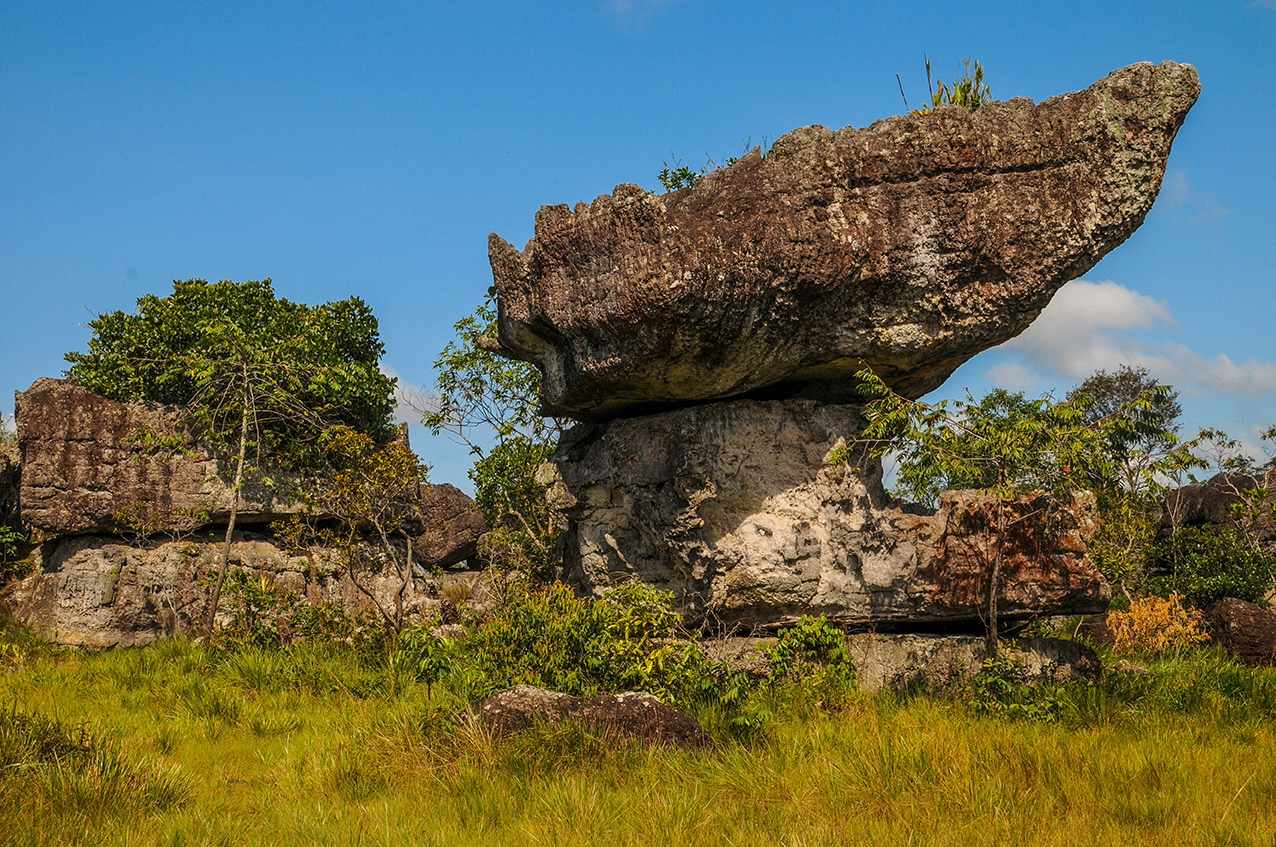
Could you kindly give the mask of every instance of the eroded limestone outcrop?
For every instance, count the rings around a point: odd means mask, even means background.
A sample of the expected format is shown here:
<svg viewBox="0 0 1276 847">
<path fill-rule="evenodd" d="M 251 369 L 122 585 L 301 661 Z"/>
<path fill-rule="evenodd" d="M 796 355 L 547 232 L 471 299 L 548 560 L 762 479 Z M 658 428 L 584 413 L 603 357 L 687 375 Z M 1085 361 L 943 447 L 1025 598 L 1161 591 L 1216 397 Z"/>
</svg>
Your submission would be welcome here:
<svg viewBox="0 0 1276 847">
<path fill-rule="evenodd" d="M 16 402 L 20 464 L 0 465 L 0 514 L 12 499 L 22 521 L 44 543 L 34 552 L 33 574 L 0 589 L 0 609 L 57 642 L 98 647 L 145 643 L 163 635 L 189 630 L 206 615 L 209 574 L 216 569 L 233 493 L 215 456 L 184 431 L 174 410 L 112 401 L 63 380 L 43 379 L 19 395 Z M 257 483 L 245 489 L 230 559 L 233 568 L 268 578 L 281 592 L 312 602 L 336 602 L 353 609 L 373 610 L 375 603 L 339 572 L 336 551 L 316 549 L 304 555 L 293 554 L 271 537 L 271 522 L 300 515 L 319 520 L 298 498 L 282 496 Z M 409 613 L 434 611 L 439 606 L 431 571 L 472 559 L 486 523 L 471 498 L 451 485 L 424 485 L 421 491 L 421 519 L 408 528 L 417 572 L 406 588 Z M 401 581 L 389 567 L 359 580 L 385 608 L 391 608 Z"/>
<path fill-rule="evenodd" d="M 137 524 L 180 529 L 227 520 L 232 502 L 232 491 L 214 456 L 183 431 L 175 411 L 110 400 L 65 380 L 41 379 L 16 397 L 15 405 L 21 465 L 20 503 L 23 521 L 48 536 L 136 529 Z M 246 525 L 266 522 L 298 512 L 298 504 L 282 501 L 262 486 L 249 483 L 244 490 L 238 520 Z"/>
<path fill-rule="evenodd" d="M 579 427 L 568 433 L 555 459 L 558 472 L 550 493 L 570 525 L 564 541 L 567 578 L 584 590 L 597 593 L 631 578 L 673 590 L 687 611 L 728 625 L 774 627 L 806 614 L 822 614 L 847 627 L 927 628 L 978 624 L 983 611 L 994 550 L 994 498 L 975 492 L 948 492 L 933 515 L 890 502 L 882 489 L 879 463 L 827 462 L 836 447 L 857 437 L 863 425 L 859 407 L 802 400 L 773 401 L 737 400 Z M 1107 606 L 1108 588 L 1086 556 L 1086 545 L 1096 527 L 1093 504 L 1084 498 L 1060 507 L 1042 495 L 1009 505 L 998 595 L 1001 614 L 1010 619 L 1098 611 Z"/>
<path fill-rule="evenodd" d="M 867 364 L 899 392 L 915 398 L 940 385 L 963 361 L 1022 332 L 1064 283 L 1081 275 L 1138 228 L 1159 191 L 1173 138 L 1201 90 L 1193 67 L 1169 62 L 1126 66 L 1089 88 L 1040 103 L 1019 99 L 985 105 L 974 113 L 955 107 L 882 120 L 863 130 L 804 127 L 781 137 L 764 158 L 756 152 L 685 191 L 658 196 L 627 184 L 589 204 L 546 206 L 537 213 L 534 238 L 521 251 L 492 235 L 489 250 L 500 310 L 500 342 L 509 355 L 535 362 L 544 373 L 543 398 L 546 411 L 582 419 L 606 418 L 641 408 L 709 400 L 769 389 L 791 395 L 845 397 L 853 384 L 847 377 Z"/>
<path fill-rule="evenodd" d="M 88 535 L 60 539 L 46 544 L 35 573 L 0 589 L 0 609 L 56 643 L 97 648 L 146 644 L 165 636 L 199 629 L 207 612 L 212 580 L 220 563 L 222 539 L 214 535 L 134 544 L 109 536 Z M 376 615 L 375 604 L 339 569 L 335 553 L 321 549 L 305 554 L 287 552 L 267 536 L 238 534 L 230 549 L 231 568 L 266 579 L 279 593 L 312 602 L 329 602 Z M 431 613 L 438 607 L 429 578 L 419 575 L 405 587 L 405 611 L 410 614 Z M 385 609 L 392 610 L 401 582 L 389 568 L 382 572 L 361 577 L 360 582 Z M 222 605 L 221 621 L 230 614 L 230 601 Z"/>
</svg>

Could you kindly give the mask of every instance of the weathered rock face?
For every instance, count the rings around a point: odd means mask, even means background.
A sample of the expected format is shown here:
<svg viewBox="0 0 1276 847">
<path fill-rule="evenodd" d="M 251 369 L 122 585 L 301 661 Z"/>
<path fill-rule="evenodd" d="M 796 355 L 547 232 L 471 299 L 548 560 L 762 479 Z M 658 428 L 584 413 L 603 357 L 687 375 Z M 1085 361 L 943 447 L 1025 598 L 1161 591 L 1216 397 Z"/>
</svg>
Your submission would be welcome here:
<svg viewBox="0 0 1276 847">
<path fill-rule="evenodd" d="M 134 546 L 106 536 L 77 536 L 48 543 L 39 572 L 0 589 L 0 609 L 55 642 L 79 646 L 102 647 L 138 645 L 190 630 L 204 621 L 210 588 L 209 579 L 218 568 L 222 540 L 212 536 Z M 332 554 L 321 550 L 310 556 L 289 554 L 265 538 L 239 536 L 231 546 L 231 567 L 270 578 L 279 589 L 312 602 L 337 602 L 348 608 L 375 611 L 367 597 L 339 571 Z M 414 614 L 433 614 L 438 604 L 429 581 L 418 577 L 408 588 L 405 609 Z M 362 577 L 361 582 L 388 610 L 401 583 L 392 572 Z M 222 604 L 223 618 L 230 604 Z"/>
<path fill-rule="evenodd" d="M 478 539 L 486 530 L 486 523 L 482 513 L 472 499 L 454 486 L 447 484 L 431 484 L 423 487 L 421 505 L 425 525 L 413 536 L 413 552 L 418 560 L 437 567 L 447 567 L 472 558 L 477 554 Z"/>
<path fill-rule="evenodd" d="M 1253 533 L 1264 548 L 1276 552 L 1276 487 L 1276 463 L 1255 474 L 1241 473 L 1220 473 L 1205 482 L 1183 486 L 1173 491 L 1167 496 L 1162 513 L 1162 528 L 1166 533 L 1175 525 L 1232 525 L 1240 521 L 1245 522 L 1245 529 Z M 1248 501 L 1261 504 L 1257 514 L 1237 513 L 1237 507 Z"/>
<path fill-rule="evenodd" d="M 66 381 L 42 379 L 16 398 L 21 457 L 21 510 L 23 520 L 47 536 L 124 531 L 131 536 L 178 531 L 185 533 L 203 526 L 224 525 L 234 497 L 216 458 L 182 433 L 173 411 L 111 401 Z M 479 536 L 486 530 L 483 516 L 469 497 L 452 485 L 427 485 L 422 488 L 422 525 L 414 529 L 413 552 L 417 561 L 427 566 L 447 567 L 475 556 Z M 241 525 L 250 526 L 306 512 L 295 498 L 280 496 L 249 479 L 237 518 Z M 153 449 L 154 436 L 181 438 L 182 449 Z M 5 504 L 6 467 L 0 458 L 0 515 Z"/>
<path fill-rule="evenodd" d="M 227 519 L 234 498 L 214 457 L 182 434 L 174 412 L 109 400 L 63 380 L 40 379 L 15 399 L 21 464 L 21 507 L 23 520 L 48 536 L 121 530 L 134 531 L 141 527 L 186 529 Z M 245 489 L 238 520 L 248 526 L 297 512 L 296 505 L 281 501 L 268 490 L 250 483 Z M 153 448 L 155 437 L 179 439 L 181 450 Z"/>
<path fill-rule="evenodd" d="M 1159 190 L 1172 141 L 1200 88 L 1191 66 L 1136 64 L 1115 72 L 1087 89 L 1036 104 L 1020 99 L 988 105 L 973 113 L 954 107 L 880 121 L 863 130 L 806 127 L 780 138 L 765 158 L 755 154 L 706 177 L 693 189 L 657 197 L 628 184 L 588 205 L 543 207 L 536 216 L 535 236 L 521 252 L 492 235 L 489 251 L 500 307 L 500 342 L 506 352 L 541 367 L 545 410 L 582 419 L 604 418 L 640 408 L 736 396 L 766 389 L 783 396 L 845 397 L 850 374 L 867 364 L 898 391 L 914 398 L 938 386 L 966 359 L 1023 331 L 1064 283 L 1082 274 L 1138 228 Z"/>
<path fill-rule="evenodd" d="M 854 439 L 863 427 L 859 407 L 802 400 L 774 401 L 737 400 L 578 427 L 569 432 L 554 459 L 559 476 L 550 493 L 568 523 L 565 554 L 567 579 L 592 593 L 633 578 L 673 590 L 687 611 L 729 624 L 769 627 L 787 623 L 804 614 L 825 614 L 840 625 L 923 628 L 958 624 L 977 625 L 985 608 L 994 539 L 994 501 L 988 495 L 950 491 L 932 516 L 891 504 L 882 490 L 880 464 L 824 463 L 836 445 Z M 1092 504 L 1081 500 L 1059 509 L 1040 496 L 1010 505 L 998 595 L 1000 612 L 1008 618 L 1101 611 L 1108 602 L 1108 588 L 1086 556 L 1086 543 L 1095 528 Z"/>
<path fill-rule="evenodd" d="M 495 694 L 483 703 L 479 711 L 480 718 L 496 735 L 506 735 L 525 730 L 537 724 L 552 724 L 571 720 L 593 731 L 644 744 L 683 746 L 706 746 L 710 738 L 693 719 L 681 711 L 662 702 L 653 695 L 641 692 L 626 692 L 582 698 L 525 685 L 521 685 Z"/>
<path fill-rule="evenodd" d="M 1276 666 L 1276 613 L 1271 608 L 1233 598 L 1225 598 L 1205 612 L 1205 620 L 1212 641 L 1244 663 L 1256 666 Z"/>
</svg>

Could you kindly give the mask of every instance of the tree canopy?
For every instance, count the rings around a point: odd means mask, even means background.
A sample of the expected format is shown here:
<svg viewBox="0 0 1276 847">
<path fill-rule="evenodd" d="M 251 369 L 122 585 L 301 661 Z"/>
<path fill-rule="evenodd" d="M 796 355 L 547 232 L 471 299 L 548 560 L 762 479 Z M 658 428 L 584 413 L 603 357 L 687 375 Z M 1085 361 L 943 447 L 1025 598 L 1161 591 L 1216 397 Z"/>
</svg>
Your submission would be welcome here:
<svg viewBox="0 0 1276 847">
<path fill-rule="evenodd" d="M 296 439 L 298 418 L 305 417 L 310 430 L 341 423 L 380 440 L 390 434 L 395 380 L 380 371 L 379 363 L 384 351 L 377 320 L 366 303 L 356 297 L 310 306 L 276 296 L 271 279 L 241 282 L 174 281 L 172 294 L 139 297 L 135 313 L 108 312 L 91 321 L 88 351 L 68 353 L 68 378 L 90 390 L 115 400 L 167 404 L 186 408 L 210 437 L 235 430 L 217 419 L 222 412 L 237 417 L 240 408 L 222 402 L 227 381 L 249 382 L 256 411 L 252 430 L 258 446 L 274 450 Z"/>
</svg>

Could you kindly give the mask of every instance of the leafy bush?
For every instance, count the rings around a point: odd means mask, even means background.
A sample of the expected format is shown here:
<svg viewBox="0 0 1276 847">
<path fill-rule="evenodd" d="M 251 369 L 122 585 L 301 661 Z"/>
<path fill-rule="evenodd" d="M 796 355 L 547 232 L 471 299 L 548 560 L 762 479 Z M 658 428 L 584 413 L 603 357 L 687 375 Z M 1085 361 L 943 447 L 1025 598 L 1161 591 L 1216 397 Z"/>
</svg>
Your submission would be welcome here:
<svg viewBox="0 0 1276 847">
<path fill-rule="evenodd" d="M 476 698 L 517 684 L 531 684 L 571 694 L 588 695 L 603 691 L 642 690 L 683 705 L 714 693 L 718 670 L 695 645 L 678 639 L 681 620 L 672 607 L 672 595 L 638 583 L 622 585 L 599 599 L 580 598 L 560 583 L 540 588 L 516 588 L 479 624 L 471 627 L 455 651 L 461 662 L 458 681 Z"/>
<path fill-rule="evenodd" d="M 684 165 L 671 167 L 666 161 L 658 175 L 659 182 L 667 192 L 671 192 L 693 188 L 705 174 L 704 170 L 696 171 Z"/>
<path fill-rule="evenodd" d="M 226 587 L 226 604 L 230 622 L 218 632 L 227 648 L 285 646 L 300 641 L 339 642 L 358 647 L 370 647 L 380 645 L 381 629 L 369 615 L 357 613 L 336 602 L 311 602 L 279 587 L 270 576 L 253 574 L 243 569 L 236 569 L 229 574 Z"/>
<path fill-rule="evenodd" d="M 1109 613 L 1107 625 L 1114 639 L 1113 648 L 1117 653 L 1153 655 L 1180 650 L 1208 640 L 1209 636 L 1204 630 L 1202 613 L 1184 607 L 1178 594 L 1172 594 L 1167 598 L 1151 596 L 1136 598 L 1127 611 Z"/>
<path fill-rule="evenodd" d="M 258 415 L 254 435 L 274 454 L 296 437 L 293 416 L 279 412 L 296 409 L 328 424 L 345 424 L 381 439 L 390 433 L 395 381 L 380 371 L 379 361 L 384 352 L 375 315 L 358 297 L 311 306 L 277 297 L 270 280 L 242 282 L 177 281 L 168 296 L 148 295 L 138 299 L 135 315 L 120 311 L 103 314 L 89 322 L 91 333 L 87 352 L 68 353 L 68 378 L 90 390 L 116 400 L 196 407 L 198 422 L 213 435 L 227 428 L 216 426 L 215 385 L 224 375 L 215 372 L 226 362 L 251 371 L 256 405 L 276 413 Z"/>
<path fill-rule="evenodd" d="M 1192 605 L 1203 608 L 1227 596 L 1260 604 L 1276 583 L 1276 556 L 1262 549 L 1239 528 L 1231 526 L 1217 527 L 1184 526 L 1177 528 L 1159 549 L 1159 561 L 1168 574 L 1154 582 L 1159 590 L 1180 595 Z"/>
<path fill-rule="evenodd" d="M 1041 722 L 1055 722 L 1064 714 L 1064 702 L 1055 689 L 1049 686 L 1029 683 L 1026 670 L 1011 658 L 1002 655 L 985 661 L 980 672 L 971 682 L 970 706 L 977 714 L 1008 719 Z"/>
<path fill-rule="evenodd" d="M 30 569 L 21 560 L 22 553 L 27 545 L 27 539 L 25 535 L 12 527 L 0 525 L 0 586 L 10 580 L 24 575 Z"/>
<path fill-rule="evenodd" d="M 816 668 L 826 668 L 834 673 L 842 675 L 847 682 L 853 680 L 854 670 L 846 649 L 845 633 L 831 623 L 823 616 L 801 616 L 794 625 L 781 630 L 776 643 L 771 649 L 768 658 L 772 679 L 793 680 L 806 675 Z"/>
</svg>

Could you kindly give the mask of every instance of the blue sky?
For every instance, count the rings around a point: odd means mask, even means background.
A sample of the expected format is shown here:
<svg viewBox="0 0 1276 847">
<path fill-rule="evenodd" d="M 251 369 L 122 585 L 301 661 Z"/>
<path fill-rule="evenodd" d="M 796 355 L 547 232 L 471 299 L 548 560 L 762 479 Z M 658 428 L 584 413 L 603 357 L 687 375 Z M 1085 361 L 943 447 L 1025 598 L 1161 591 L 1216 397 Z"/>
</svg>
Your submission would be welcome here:
<svg viewBox="0 0 1276 847">
<path fill-rule="evenodd" d="M 1060 296 L 1025 337 L 965 364 L 940 393 L 1002 385 L 1036 392 L 1067 387 L 1094 367 L 1139 361 L 1181 387 L 1189 424 L 1219 424 L 1249 438 L 1276 419 L 1275 166 L 1276 0 L 1136 3 L 970 4 L 710 2 L 706 0 L 586 0 L 574 3 L 368 3 L 68 4 L 8 0 L 0 12 L 0 263 L 0 410 L 11 411 L 11 391 L 63 370 L 62 354 L 84 345 L 87 319 L 184 278 L 273 278 L 280 293 L 309 303 L 358 293 L 377 310 L 394 372 L 426 390 L 433 382 L 432 363 L 455 321 L 479 302 L 490 282 L 485 237 L 492 231 L 522 245 L 539 204 L 588 200 L 624 181 L 654 187 L 661 162 L 676 156 L 695 166 L 808 124 L 861 126 L 902 110 L 895 74 L 900 73 L 915 104 L 923 96 L 922 54 L 948 73 L 967 55 L 984 61 L 996 97 L 1045 97 L 1082 87 L 1131 61 L 1172 59 L 1197 65 L 1205 91 L 1177 139 L 1164 191 L 1140 232 Z M 413 441 L 440 481 L 465 482 L 466 451 L 416 430 Z"/>
</svg>

